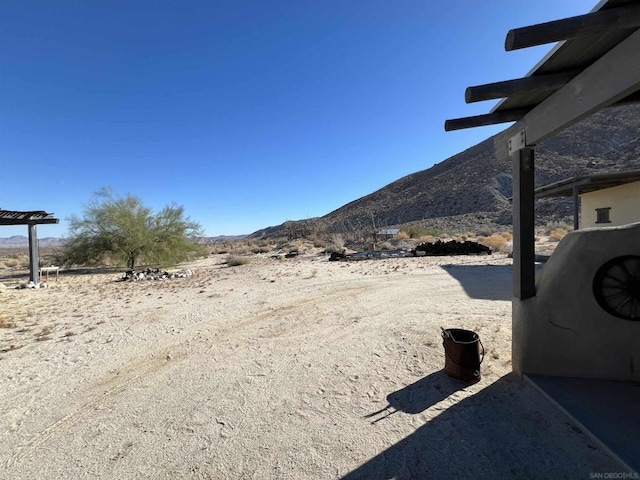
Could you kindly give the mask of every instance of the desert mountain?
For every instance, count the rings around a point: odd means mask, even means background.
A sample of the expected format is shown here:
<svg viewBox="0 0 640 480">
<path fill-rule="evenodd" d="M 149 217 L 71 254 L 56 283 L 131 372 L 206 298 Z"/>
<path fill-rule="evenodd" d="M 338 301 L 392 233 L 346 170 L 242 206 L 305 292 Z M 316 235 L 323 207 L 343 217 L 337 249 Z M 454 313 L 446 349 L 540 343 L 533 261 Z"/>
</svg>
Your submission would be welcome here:
<svg viewBox="0 0 640 480">
<path fill-rule="evenodd" d="M 418 221 L 449 232 L 473 230 L 482 227 L 505 229 L 511 225 L 511 208 L 512 178 L 510 161 L 498 162 L 494 155 L 494 136 L 427 169 L 406 176 L 372 193 L 354 201 L 320 218 L 291 222 L 255 232 L 253 237 L 277 234 L 295 224 L 298 229 L 331 232 L 341 232 L 354 229 L 384 228 Z M 591 116 L 569 129 L 538 145 L 535 152 L 536 187 L 576 176 L 640 169 L 640 106 L 623 106 L 608 109 Z M 570 221 L 571 205 L 566 199 L 538 200 L 536 209 L 537 221 L 540 225 L 555 220 Z"/>
<path fill-rule="evenodd" d="M 7 248 L 20 247 L 28 246 L 29 239 L 25 236 L 21 235 L 17 235 L 6 238 L 0 238 L 0 248 L 7 247 Z M 54 247 L 61 245 L 61 239 L 53 237 L 45 237 L 38 240 L 40 246 Z M 27 228 L 25 225 L 25 231 Z"/>
</svg>

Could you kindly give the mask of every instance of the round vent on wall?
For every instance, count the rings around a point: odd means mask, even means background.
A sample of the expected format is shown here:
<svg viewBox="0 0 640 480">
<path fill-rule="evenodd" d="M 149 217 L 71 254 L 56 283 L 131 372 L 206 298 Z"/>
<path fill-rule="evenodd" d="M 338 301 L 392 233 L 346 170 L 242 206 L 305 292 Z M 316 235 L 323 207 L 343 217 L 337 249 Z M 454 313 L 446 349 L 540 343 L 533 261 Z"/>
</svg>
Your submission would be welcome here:
<svg viewBox="0 0 640 480">
<path fill-rule="evenodd" d="M 593 291 L 598 304 L 608 313 L 622 319 L 640 321 L 640 256 L 632 255 L 627 255 L 611 259 L 601 266 L 594 277 L 593 286 Z"/>
</svg>

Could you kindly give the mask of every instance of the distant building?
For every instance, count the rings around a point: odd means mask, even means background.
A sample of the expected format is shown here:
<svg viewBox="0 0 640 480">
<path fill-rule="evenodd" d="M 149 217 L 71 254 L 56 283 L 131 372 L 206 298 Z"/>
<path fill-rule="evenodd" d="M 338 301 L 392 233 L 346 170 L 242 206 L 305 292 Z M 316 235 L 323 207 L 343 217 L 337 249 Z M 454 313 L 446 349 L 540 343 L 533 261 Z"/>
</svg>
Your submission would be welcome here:
<svg viewBox="0 0 640 480">
<path fill-rule="evenodd" d="M 393 238 L 399 233 L 400 229 L 395 228 L 393 229 L 383 229 L 378 231 L 376 235 L 380 238 L 383 239 L 389 239 Z"/>
<path fill-rule="evenodd" d="M 574 205 L 574 229 L 605 226 L 620 226 L 640 221 L 640 170 L 624 172 L 576 177 L 538 188 L 535 192 L 536 198 L 555 197 L 573 197 Z"/>
</svg>

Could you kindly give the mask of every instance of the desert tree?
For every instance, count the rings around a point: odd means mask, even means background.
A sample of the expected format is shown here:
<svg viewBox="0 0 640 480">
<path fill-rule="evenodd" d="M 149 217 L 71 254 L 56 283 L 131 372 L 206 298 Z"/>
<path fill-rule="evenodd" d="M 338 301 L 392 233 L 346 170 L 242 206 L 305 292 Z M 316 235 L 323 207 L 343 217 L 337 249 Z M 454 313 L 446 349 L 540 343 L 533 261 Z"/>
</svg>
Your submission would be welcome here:
<svg viewBox="0 0 640 480">
<path fill-rule="evenodd" d="M 110 260 L 132 269 L 141 264 L 147 265 L 166 266 L 186 260 L 203 252 L 202 247 L 196 243 L 196 237 L 202 234 L 201 226 L 185 216 L 184 207 L 173 204 L 165 207 L 157 213 L 145 206 L 139 198 L 130 194 L 123 197 L 114 196 L 110 188 L 104 188 L 95 193 L 92 199 L 84 208 L 82 218 L 75 215 L 69 218 L 70 234 L 61 253 L 61 263 L 68 265 L 91 265 Z"/>
</svg>

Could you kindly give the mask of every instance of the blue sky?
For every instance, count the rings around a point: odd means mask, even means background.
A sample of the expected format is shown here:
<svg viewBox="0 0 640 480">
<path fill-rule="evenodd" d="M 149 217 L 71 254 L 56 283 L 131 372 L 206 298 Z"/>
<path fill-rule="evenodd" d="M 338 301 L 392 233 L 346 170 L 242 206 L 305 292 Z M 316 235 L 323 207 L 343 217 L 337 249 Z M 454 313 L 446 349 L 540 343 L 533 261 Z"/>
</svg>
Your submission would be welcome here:
<svg viewBox="0 0 640 480">
<path fill-rule="evenodd" d="M 182 1 L 142 0 L 42 1 L 4 0 L 0 5 L 0 208 L 10 210 L 47 210 L 61 219 L 60 225 L 40 226 L 39 237 L 66 235 L 70 214 L 80 214 L 96 190 L 109 185 L 119 196 L 131 192 L 156 211 L 173 202 L 184 206 L 188 216 L 202 224 L 208 236 L 242 234 L 283 222 L 323 215 L 411 173 L 425 169 L 504 129 L 507 125 L 444 133 L 444 120 L 488 112 L 493 103 L 464 104 L 464 90 L 469 86 L 524 76 L 552 46 L 505 53 L 504 40 L 509 29 L 586 13 L 597 3 L 583 0 L 475 0 L 420 1 L 410 0 Z M 26 227 L 2 227 L 0 237 L 26 234 Z"/>
</svg>

